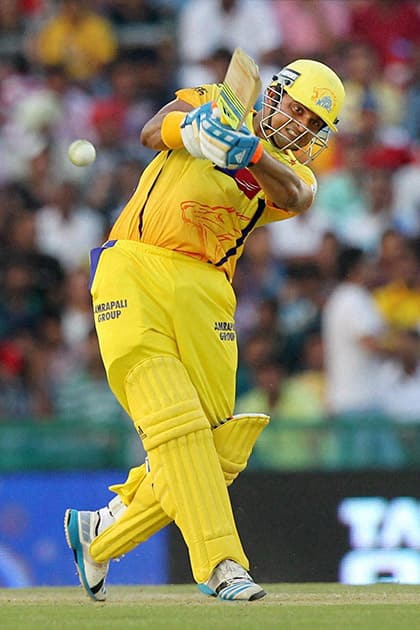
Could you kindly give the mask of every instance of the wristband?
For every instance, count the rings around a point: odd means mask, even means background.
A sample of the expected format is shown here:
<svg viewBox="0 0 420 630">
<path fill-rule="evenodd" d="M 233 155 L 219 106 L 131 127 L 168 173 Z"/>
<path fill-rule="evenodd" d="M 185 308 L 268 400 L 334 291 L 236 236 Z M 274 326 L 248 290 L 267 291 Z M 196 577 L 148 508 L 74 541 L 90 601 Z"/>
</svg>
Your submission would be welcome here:
<svg viewBox="0 0 420 630">
<path fill-rule="evenodd" d="M 264 149 L 263 146 L 262 142 L 259 142 L 255 151 L 251 159 L 249 166 L 252 166 L 259 162 L 263 154 Z"/>
<path fill-rule="evenodd" d="M 163 119 L 161 127 L 161 139 L 168 148 L 173 149 L 177 149 L 183 147 L 183 143 L 182 139 L 180 126 L 185 117 L 186 113 L 178 111 L 170 111 Z"/>
</svg>

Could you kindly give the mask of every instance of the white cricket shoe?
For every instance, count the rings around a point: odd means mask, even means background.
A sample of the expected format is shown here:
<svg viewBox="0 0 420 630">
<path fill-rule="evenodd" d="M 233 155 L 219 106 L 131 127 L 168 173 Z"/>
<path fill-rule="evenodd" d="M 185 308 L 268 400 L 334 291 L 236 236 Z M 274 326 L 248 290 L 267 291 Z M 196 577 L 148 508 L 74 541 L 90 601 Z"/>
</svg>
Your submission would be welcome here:
<svg viewBox="0 0 420 630">
<path fill-rule="evenodd" d="M 257 584 L 253 580 L 244 568 L 237 563 L 229 559 L 221 562 L 214 570 L 208 581 L 203 584 L 199 584 L 198 587 L 204 594 L 216 596 L 220 599 L 230 601 L 254 601 L 263 598 L 267 593 Z"/>
<path fill-rule="evenodd" d="M 73 509 L 69 509 L 65 511 L 64 523 L 64 527 L 66 539 L 69 547 L 74 552 L 74 559 L 81 584 L 88 595 L 95 601 L 104 601 L 106 598 L 105 580 L 108 572 L 109 565 L 109 561 L 99 563 L 94 561 L 89 552 L 89 547 L 91 542 L 98 534 L 98 529 L 100 518 L 99 512 L 87 511 L 80 511 Z"/>
</svg>

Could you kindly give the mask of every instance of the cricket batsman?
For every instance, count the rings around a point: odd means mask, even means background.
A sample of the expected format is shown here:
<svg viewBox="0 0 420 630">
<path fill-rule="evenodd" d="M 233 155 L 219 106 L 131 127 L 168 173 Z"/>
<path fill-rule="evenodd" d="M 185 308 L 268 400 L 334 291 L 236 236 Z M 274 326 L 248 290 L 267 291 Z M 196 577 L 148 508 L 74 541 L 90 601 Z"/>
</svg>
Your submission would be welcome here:
<svg viewBox="0 0 420 630">
<path fill-rule="evenodd" d="M 141 132 L 141 142 L 158 153 L 141 175 L 138 186 L 112 228 L 107 243 L 91 252 L 91 290 L 96 329 L 110 387 L 133 421 L 147 453 L 146 464 L 130 470 L 126 482 L 109 488 L 117 494 L 108 505 L 96 511 L 66 510 L 65 533 L 72 550 L 82 586 L 94 601 L 106 599 L 105 581 L 110 560 L 124 554 L 174 520 L 188 548 L 193 577 L 204 593 L 225 600 L 258 600 L 267 594 L 248 574 L 249 564 L 238 534 L 227 488 L 246 466 L 254 444 L 269 419 L 265 414 L 234 415 L 237 350 L 235 327 L 235 296 L 231 285 L 237 262 L 252 231 L 267 223 L 290 218 L 309 209 L 316 193 L 316 179 L 307 164 L 327 146 L 329 134 L 335 131 L 344 98 L 343 84 L 334 71 L 317 61 L 302 59 L 283 67 L 264 92 L 260 111 L 252 111 L 238 131 L 222 123 L 215 104 L 222 85 L 208 85 L 176 91 L 176 97 L 148 121 Z"/>
</svg>

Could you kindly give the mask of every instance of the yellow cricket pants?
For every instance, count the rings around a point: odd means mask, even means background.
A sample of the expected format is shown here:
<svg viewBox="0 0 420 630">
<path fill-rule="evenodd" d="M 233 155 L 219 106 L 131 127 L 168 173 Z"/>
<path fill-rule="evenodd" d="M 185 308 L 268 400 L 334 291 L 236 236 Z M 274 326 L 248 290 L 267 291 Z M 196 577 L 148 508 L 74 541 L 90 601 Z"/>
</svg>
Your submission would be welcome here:
<svg viewBox="0 0 420 630">
<path fill-rule="evenodd" d="M 102 356 L 111 389 L 128 412 L 124 381 L 130 370 L 141 361 L 157 356 L 170 355 L 178 358 L 185 367 L 198 395 L 206 417 L 213 426 L 233 413 L 234 406 L 237 357 L 236 335 L 234 329 L 235 294 L 225 275 L 211 265 L 176 252 L 137 242 L 120 240 L 110 247 L 102 250 L 96 270 L 92 270 L 93 279 L 91 288 L 95 322 Z"/>
<path fill-rule="evenodd" d="M 199 582 L 205 581 L 215 566 L 223 559 L 230 558 L 247 567 L 248 563 L 237 533 L 223 474 L 210 428 L 233 413 L 237 355 L 233 316 L 235 303 L 233 290 L 223 274 L 210 265 L 189 258 L 181 254 L 132 241 L 117 241 L 106 245 L 98 259 L 96 273 L 94 257 L 92 291 L 95 320 L 101 351 L 110 386 L 135 423 L 149 456 L 153 491 L 166 514 L 177 523 L 188 546 L 194 578 Z"/>
</svg>

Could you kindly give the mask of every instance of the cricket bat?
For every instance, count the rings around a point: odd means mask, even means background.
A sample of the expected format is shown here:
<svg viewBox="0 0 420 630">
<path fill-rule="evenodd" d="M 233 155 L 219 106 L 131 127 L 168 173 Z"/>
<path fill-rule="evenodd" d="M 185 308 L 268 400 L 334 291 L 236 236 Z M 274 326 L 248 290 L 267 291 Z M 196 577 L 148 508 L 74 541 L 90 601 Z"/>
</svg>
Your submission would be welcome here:
<svg viewBox="0 0 420 630">
<path fill-rule="evenodd" d="M 249 112 L 251 111 L 262 89 L 262 85 L 259 73 L 259 69 L 255 61 L 240 48 L 236 48 L 232 55 L 222 86 L 220 93 L 216 101 L 216 105 L 220 112 L 221 121 L 236 130 L 241 126 Z"/>
</svg>

